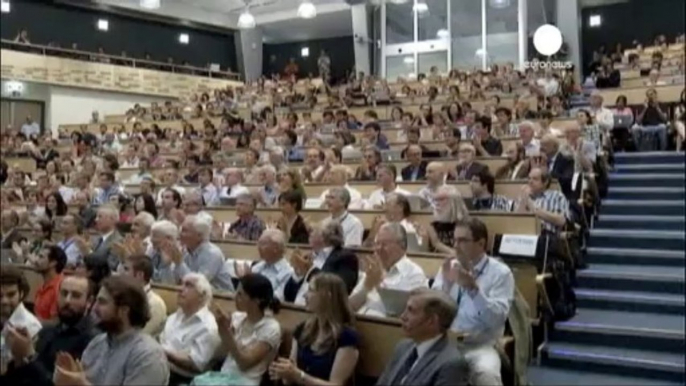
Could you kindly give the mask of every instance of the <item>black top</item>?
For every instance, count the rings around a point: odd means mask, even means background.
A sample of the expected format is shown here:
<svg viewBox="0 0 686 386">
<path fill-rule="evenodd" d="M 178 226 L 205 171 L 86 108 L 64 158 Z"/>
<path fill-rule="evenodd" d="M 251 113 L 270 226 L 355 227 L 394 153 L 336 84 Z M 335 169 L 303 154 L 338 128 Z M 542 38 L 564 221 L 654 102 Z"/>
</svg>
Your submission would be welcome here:
<svg viewBox="0 0 686 386">
<path fill-rule="evenodd" d="M 2 379 L 4 384 L 34 386 L 53 385 L 52 379 L 57 352 L 67 352 L 75 359 L 80 359 L 83 352 L 91 340 L 96 334 L 89 317 L 84 317 L 79 323 L 71 327 L 61 323 L 51 326 L 44 327 L 38 334 L 35 346 L 35 358 L 27 364 L 18 364 L 12 361 L 8 367 L 7 372 Z"/>
<path fill-rule="evenodd" d="M 288 243 L 295 244 L 309 244 L 309 231 L 305 222 L 300 214 L 298 214 L 294 223 L 290 231 L 290 235 Z"/>
<path fill-rule="evenodd" d="M 443 222 L 433 221 L 431 224 L 435 231 L 440 242 L 449 247 L 453 245 L 454 233 L 457 222 Z"/>
<path fill-rule="evenodd" d="M 355 330 L 349 327 L 344 327 L 339 336 L 336 344 L 324 353 L 316 353 L 308 346 L 298 344 L 296 366 L 309 375 L 329 381 L 331 372 L 333 366 L 337 350 L 344 347 L 358 347 L 359 343 L 359 335 Z M 293 335 L 295 339 L 299 342 L 304 328 L 304 323 L 300 323 L 296 328 Z"/>
<path fill-rule="evenodd" d="M 481 143 L 484 148 L 490 156 L 501 156 L 503 152 L 502 144 L 500 140 L 490 135 L 485 141 L 481 141 Z"/>
<path fill-rule="evenodd" d="M 659 114 L 657 109 L 657 105 L 649 105 L 645 110 L 641 124 L 645 126 L 655 126 L 661 124 L 665 124 L 666 122 Z"/>
</svg>

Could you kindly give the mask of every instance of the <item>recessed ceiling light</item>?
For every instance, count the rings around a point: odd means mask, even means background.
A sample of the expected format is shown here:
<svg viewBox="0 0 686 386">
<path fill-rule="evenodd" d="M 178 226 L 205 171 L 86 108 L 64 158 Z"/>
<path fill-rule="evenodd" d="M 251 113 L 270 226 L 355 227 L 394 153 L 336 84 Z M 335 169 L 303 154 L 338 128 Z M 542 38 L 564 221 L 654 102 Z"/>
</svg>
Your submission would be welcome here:
<svg viewBox="0 0 686 386">
<path fill-rule="evenodd" d="M 108 31 L 109 25 L 108 20 L 104 19 L 99 19 L 97 23 L 97 26 L 98 30 L 104 31 Z"/>
<path fill-rule="evenodd" d="M 316 8 L 312 2 L 306 0 L 301 3 L 297 11 L 297 13 L 300 18 L 309 19 L 316 17 L 317 13 Z"/>
</svg>

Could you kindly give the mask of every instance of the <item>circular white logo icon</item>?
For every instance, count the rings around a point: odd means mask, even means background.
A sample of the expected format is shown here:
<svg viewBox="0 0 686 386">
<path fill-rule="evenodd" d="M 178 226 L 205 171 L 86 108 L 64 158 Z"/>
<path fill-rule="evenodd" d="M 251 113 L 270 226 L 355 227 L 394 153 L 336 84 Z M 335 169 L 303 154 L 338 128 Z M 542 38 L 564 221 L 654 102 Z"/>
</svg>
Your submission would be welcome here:
<svg viewBox="0 0 686 386">
<path fill-rule="evenodd" d="M 562 35 L 560 31 L 555 25 L 546 24 L 539 27 L 535 32 L 533 38 L 533 43 L 536 50 L 542 55 L 547 56 L 551 56 L 557 53 L 560 49 L 562 45 Z"/>
</svg>

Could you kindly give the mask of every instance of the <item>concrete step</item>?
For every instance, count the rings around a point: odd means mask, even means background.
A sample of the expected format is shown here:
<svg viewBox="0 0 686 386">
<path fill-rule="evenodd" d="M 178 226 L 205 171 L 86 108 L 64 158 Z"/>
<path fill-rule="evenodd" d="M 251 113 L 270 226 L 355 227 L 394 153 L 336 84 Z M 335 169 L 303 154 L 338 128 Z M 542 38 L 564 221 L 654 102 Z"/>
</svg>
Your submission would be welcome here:
<svg viewBox="0 0 686 386">
<path fill-rule="evenodd" d="M 618 187 L 610 186 L 608 189 L 608 194 L 607 199 L 616 200 L 684 200 L 686 197 L 686 190 L 682 187 Z"/>
<path fill-rule="evenodd" d="M 678 163 L 684 163 L 684 152 L 636 152 L 628 153 L 615 153 L 614 156 L 616 165 L 632 164 L 655 164 Z"/>
<path fill-rule="evenodd" d="M 656 379 L 652 377 L 634 377 L 626 375 L 620 375 L 612 374 L 596 371 L 591 371 L 587 369 L 581 370 L 573 370 L 566 368 L 551 367 L 547 366 L 529 366 L 527 373 L 528 381 L 535 386 L 615 386 L 619 385 L 628 386 L 674 386 L 683 385 L 683 382 L 673 382 Z"/>
<path fill-rule="evenodd" d="M 594 226 L 601 229 L 628 230 L 638 230 L 642 229 L 655 231 L 659 230 L 672 231 L 684 231 L 686 228 L 684 217 L 680 216 L 634 215 L 620 215 L 600 214 Z"/>
<path fill-rule="evenodd" d="M 684 216 L 684 200 L 623 200 L 607 199 L 602 202 L 601 211 L 602 214 L 622 215 L 643 215 Z"/>
<path fill-rule="evenodd" d="M 600 264 L 623 265 L 652 266 L 675 267 L 675 269 L 683 269 L 686 260 L 685 260 L 683 251 L 676 251 L 653 249 L 612 248 L 594 247 L 587 248 L 587 262 L 590 264 Z"/>
<path fill-rule="evenodd" d="M 588 268 L 577 272 L 577 282 L 579 288 L 585 288 L 603 290 L 627 290 L 658 293 L 683 294 L 685 287 L 684 267 L 657 266 L 600 264 L 591 263 Z"/>
<path fill-rule="evenodd" d="M 659 379 L 678 382 L 684 380 L 684 353 L 670 353 L 655 351 L 582 344 L 549 342 L 544 349 L 544 364 L 551 364 L 557 367 L 573 369 L 600 371 L 604 373 Z"/>
<path fill-rule="evenodd" d="M 649 173 L 672 174 L 684 173 L 685 167 L 684 163 L 649 164 L 645 164 L 621 164 L 615 165 L 614 171 L 621 174 L 642 174 Z"/>
<path fill-rule="evenodd" d="M 658 173 L 632 174 L 611 173 L 609 177 L 609 186 L 616 187 L 685 187 L 684 175 Z"/>
<path fill-rule="evenodd" d="M 633 291 L 615 290 L 604 290 L 585 288 L 576 288 L 575 292 L 577 299 L 577 305 L 584 308 L 595 309 L 639 312 L 684 315 L 686 311 L 686 301 L 683 294 L 671 294 Z"/>
<path fill-rule="evenodd" d="M 684 251 L 684 246 L 685 236 L 683 231 L 647 230 L 640 229 L 636 230 L 616 229 L 604 229 L 596 228 L 590 230 L 590 235 L 589 246 L 594 247 L 613 248 L 628 248 L 655 249 L 679 251 Z"/>
<path fill-rule="evenodd" d="M 643 350 L 666 353 L 682 354 L 686 345 L 685 324 L 683 315 L 675 315 L 607 310 L 600 310 L 584 308 L 578 308 L 575 316 L 570 320 L 556 323 L 550 337 L 550 342 L 604 346 L 617 348 Z"/>
</svg>

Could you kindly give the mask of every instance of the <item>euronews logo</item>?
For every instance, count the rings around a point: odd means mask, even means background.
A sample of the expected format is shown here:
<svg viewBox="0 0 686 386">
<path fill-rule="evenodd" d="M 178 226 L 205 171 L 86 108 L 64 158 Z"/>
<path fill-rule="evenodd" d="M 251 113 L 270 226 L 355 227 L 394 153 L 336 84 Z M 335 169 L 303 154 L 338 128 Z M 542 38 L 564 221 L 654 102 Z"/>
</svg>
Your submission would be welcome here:
<svg viewBox="0 0 686 386">
<path fill-rule="evenodd" d="M 550 24 L 546 24 L 539 27 L 535 32 L 533 38 L 533 45 L 537 52 L 543 56 L 550 57 L 558 53 L 562 47 L 563 41 L 562 35 L 560 31 L 556 26 Z M 573 67 L 572 62 L 550 61 L 541 61 L 536 58 L 533 61 L 524 61 L 524 69 L 530 68 L 534 70 L 543 69 L 569 69 Z"/>
</svg>

